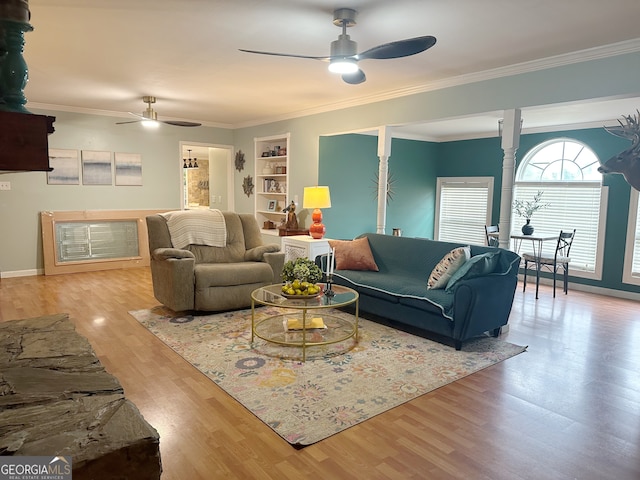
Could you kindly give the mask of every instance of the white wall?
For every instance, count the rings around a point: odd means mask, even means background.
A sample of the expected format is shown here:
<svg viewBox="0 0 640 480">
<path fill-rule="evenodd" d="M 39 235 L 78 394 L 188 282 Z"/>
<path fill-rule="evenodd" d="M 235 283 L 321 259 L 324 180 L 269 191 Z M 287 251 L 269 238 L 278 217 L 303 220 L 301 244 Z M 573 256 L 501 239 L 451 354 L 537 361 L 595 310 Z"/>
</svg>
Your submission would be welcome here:
<svg viewBox="0 0 640 480">
<path fill-rule="evenodd" d="M 163 125 L 158 130 L 146 130 L 139 124 L 115 125 L 116 119 L 109 117 L 81 114 L 32 110 L 33 113 L 56 116 L 55 132 L 49 136 L 49 144 L 51 148 L 137 153 L 142 155 L 143 186 L 122 186 L 48 185 L 46 172 L 15 173 L 0 175 L 1 180 L 11 182 L 11 191 L 0 191 L 0 269 L 4 277 L 25 271 L 32 274 L 43 268 L 43 264 L 39 215 L 41 211 L 127 209 L 177 209 L 181 208 L 180 189 L 182 162 L 179 147 L 180 140 L 233 146 L 233 131 L 206 127 L 185 128 Z"/>
</svg>

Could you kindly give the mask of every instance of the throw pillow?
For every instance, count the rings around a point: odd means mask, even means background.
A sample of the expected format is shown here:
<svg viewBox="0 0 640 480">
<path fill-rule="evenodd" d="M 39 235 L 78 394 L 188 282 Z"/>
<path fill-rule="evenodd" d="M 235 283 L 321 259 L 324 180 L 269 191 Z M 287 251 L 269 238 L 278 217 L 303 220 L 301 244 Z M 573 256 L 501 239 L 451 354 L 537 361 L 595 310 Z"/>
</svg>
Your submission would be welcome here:
<svg viewBox="0 0 640 480">
<path fill-rule="evenodd" d="M 334 268 L 337 270 L 355 270 L 380 271 L 375 261 L 367 238 L 363 237 L 352 241 L 338 240 L 329 240 L 328 242 L 331 248 L 335 249 L 335 264 Z"/>
<path fill-rule="evenodd" d="M 458 281 L 464 279 L 468 279 L 486 275 L 494 272 L 498 264 L 500 252 L 488 252 L 483 254 L 473 256 L 456 272 L 452 276 L 449 280 L 447 285 L 445 291 L 450 292 Z"/>
<path fill-rule="evenodd" d="M 470 246 L 456 248 L 447 253 L 433 269 L 427 281 L 427 289 L 441 289 L 446 287 L 451 277 L 467 260 L 470 256 Z"/>
</svg>

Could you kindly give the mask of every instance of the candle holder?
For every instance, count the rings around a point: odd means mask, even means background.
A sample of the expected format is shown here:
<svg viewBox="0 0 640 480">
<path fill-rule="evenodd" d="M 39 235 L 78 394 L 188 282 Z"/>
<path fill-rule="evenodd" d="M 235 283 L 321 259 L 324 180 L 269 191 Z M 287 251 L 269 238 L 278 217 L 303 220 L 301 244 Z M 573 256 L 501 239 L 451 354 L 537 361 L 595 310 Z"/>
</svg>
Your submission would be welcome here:
<svg viewBox="0 0 640 480">
<path fill-rule="evenodd" d="M 333 274 L 330 274 L 326 275 L 326 286 L 325 290 L 324 295 L 329 298 L 333 298 L 335 296 L 335 292 L 332 290 L 331 286 L 333 282 L 332 275 Z"/>
</svg>

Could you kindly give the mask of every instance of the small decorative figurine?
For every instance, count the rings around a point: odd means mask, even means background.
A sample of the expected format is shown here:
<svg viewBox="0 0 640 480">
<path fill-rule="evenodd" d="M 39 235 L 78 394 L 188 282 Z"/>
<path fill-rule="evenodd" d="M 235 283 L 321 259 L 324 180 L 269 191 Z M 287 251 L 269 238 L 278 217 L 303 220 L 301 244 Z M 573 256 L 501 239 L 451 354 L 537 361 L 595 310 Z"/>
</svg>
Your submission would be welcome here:
<svg viewBox="0 0 640 480">
<path fill-rule="evenodd" d="M 291 201 L 290 205 L 283 210 L 283 212 L 287 212 L 287 220 L 285 226 L 286 230 L 298 230 L 298 222 L 297 217 L 295 213 L 295 207 L 296 209 L 295 202 Z"/>
</svg>

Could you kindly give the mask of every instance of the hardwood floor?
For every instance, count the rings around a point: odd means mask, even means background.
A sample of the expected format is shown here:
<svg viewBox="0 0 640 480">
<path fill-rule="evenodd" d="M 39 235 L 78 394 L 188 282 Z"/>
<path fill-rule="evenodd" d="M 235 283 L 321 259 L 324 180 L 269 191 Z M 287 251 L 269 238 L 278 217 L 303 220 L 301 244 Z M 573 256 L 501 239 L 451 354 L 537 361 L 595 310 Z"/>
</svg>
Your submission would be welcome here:
<svg viewBox="0 0 640 480">
<path fill-rule="evenodd" d="M 0 284 L 0 321 L 67 312 L 78 328 L 90 341 L 107 370 L 118 377 L 128 397 L 160 433 L 164 480 L 231 479 L 458 479 L 603 479 L 628 480 L 640 478 L 640 309 L 637 302 L 572 291 L 553 300 L 550 287 L 540 286 L 540 300 L 534 300 L 535 289 L 517 290 L 508 332 L 503 339 L 528 346 L 528 351 L 398 407 L 318 443 L 302 449 L 295 449 L 140 325 L 126 312 L 158 305 L 152 294 L 148 268 L 115 271 L 1 279 Z"/>
</svg>

